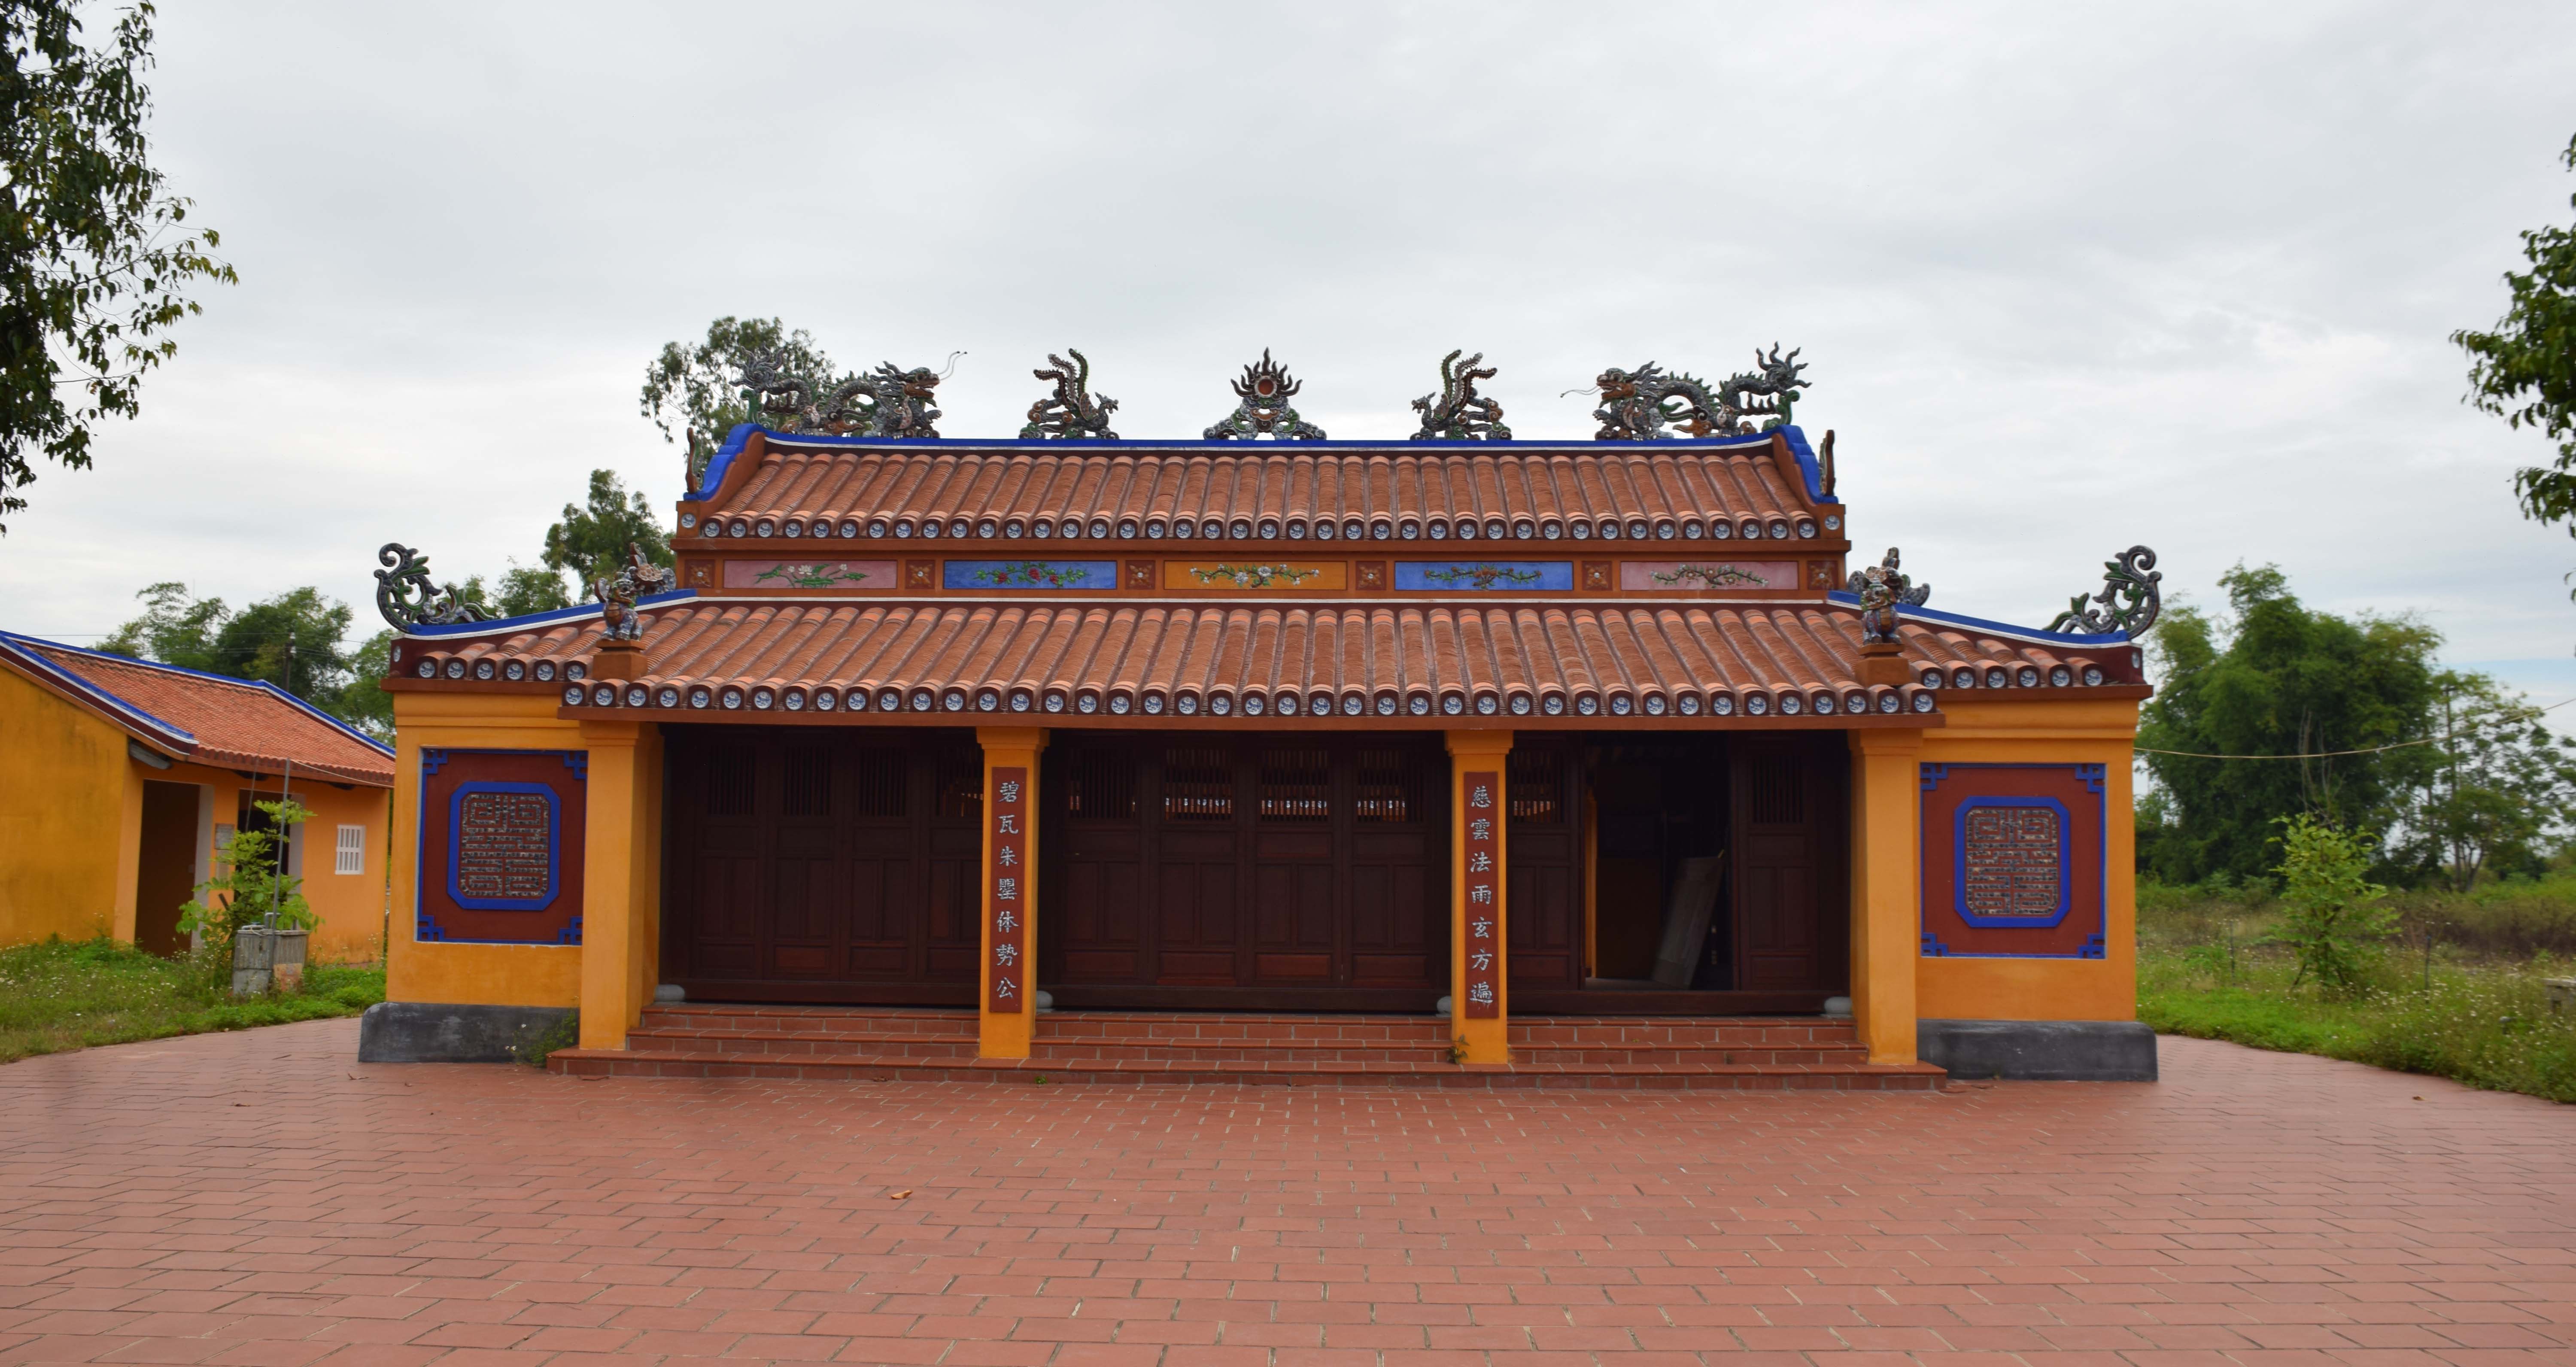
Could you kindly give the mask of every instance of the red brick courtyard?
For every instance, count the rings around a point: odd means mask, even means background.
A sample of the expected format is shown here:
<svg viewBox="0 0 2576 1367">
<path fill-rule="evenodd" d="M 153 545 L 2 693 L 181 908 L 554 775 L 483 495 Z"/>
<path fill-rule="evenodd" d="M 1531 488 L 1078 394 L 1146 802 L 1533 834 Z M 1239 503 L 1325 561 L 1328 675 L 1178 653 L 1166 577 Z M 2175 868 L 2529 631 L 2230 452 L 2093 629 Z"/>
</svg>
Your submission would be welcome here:
<svg viewBox="0 0 2576 1367">
<path fill-rule="evenodd" d="M 354 1020 L 79 1052 L 0 1066 L 0 1362 L 459 1363 L 707 1359 L 970 1364 L 1323 1364 L 1756 1362 L 2122 1364 L 2576 1364 L 2576 1109 L 2309 1058 L 2167 1039 L 2161 1085 L 1991 1084 L 1937 1094 L 1529 1092 L 578 1080 L 511 1067 L 356 1065 Z"/>
</svg>

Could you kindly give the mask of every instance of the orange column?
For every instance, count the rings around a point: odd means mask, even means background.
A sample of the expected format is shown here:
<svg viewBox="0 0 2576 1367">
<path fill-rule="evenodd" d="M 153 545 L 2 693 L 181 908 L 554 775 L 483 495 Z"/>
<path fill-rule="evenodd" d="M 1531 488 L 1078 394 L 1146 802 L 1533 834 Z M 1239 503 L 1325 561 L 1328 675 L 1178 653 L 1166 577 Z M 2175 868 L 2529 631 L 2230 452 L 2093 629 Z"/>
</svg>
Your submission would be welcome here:
<svg viewBox="0 0 2576 1367">
<path fill-rule="evenodd" d="M 652 972 L 657 955 L 659 892 L 658 828 L 660 753 L 658 727 L 651 723 L 583 721 L 580 732 L 587 755 L 585 789 L 585 852 L 580 989 L 580 1046 L 587 1049 L 622 1049 L 653 989 Z"/>
<path fill-rule="evenodd" d="M 1038 898 L 1037 893 L 1039 755 L 1046 745 L 1047 731 L 1039 728 L 978 728 L 977 735 L 983 751 L 983 795 L 981 968 L 978 976 L 979 1058 L 1028 1059 L 1034 1034 Z"/>
<path fill-rule="evenodd" d="M 1451 759 L 1452 860 L 1451 1029 L 1463 1063 L 1509 1064 L 1505 900 L 1507 863 L 1506 832 L 1506 762 L 1514 734 L 1508 730 L 1449 731 L 1446 738 Z"/>
<path fill-rule="evenodd" d="M 1852 731 L 1851 977 L 1856 1029 L 1873 1064 L 1901 1064 L 1917 1062 L 1916 969 L 1920 951 L 1919 762 L 1922 732 L 1912 730 Z"/>
</svg>

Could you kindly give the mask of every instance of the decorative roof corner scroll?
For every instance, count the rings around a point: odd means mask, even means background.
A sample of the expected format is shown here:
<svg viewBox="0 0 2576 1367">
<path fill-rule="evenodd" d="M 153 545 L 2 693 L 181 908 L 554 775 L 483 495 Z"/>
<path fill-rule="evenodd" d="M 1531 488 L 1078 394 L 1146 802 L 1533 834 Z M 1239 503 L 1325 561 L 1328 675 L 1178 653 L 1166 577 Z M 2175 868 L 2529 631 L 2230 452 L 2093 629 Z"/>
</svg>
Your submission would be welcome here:
<svg viewBox="0 0 2576 1367">
<path fill-rule="evenodd" d="M 2090 596 L 2080 593 L 2070 598 L 2070 607 L 2050 623 L 2046 630 L 2063 633 L 2102 634 L 2118 631 L 2133 638 L 2154 624 L 2160 612 L 2160 571 L 2155 570 L 2157 555 L 2147 546 L 2133 546 L 2105 564 L 2106 574 L 2103 589 Z"/>
<path fill-rule="evenodd" d="M 1412 440 L 1511 440 L 1511 430 L 1502 423 L 1503 410 L 1498 401 L 1476 394 L 1476 380 L 1495 377 L 1497 369 L 1478 365 L 1483 359 L 1482 352 L 1460 361 L 1463 348 L 1450 353 L 1440 362 L 1441 388 L 1437 393 L 1415 399 L 1411 406 L 1423 415 L 1421 429 L 1412 435 Z"/>
<path fill-rule="evenodd" d="M 790 371 L 784 351 L 760 350 L 745 355 L 738 384 L 752 416 L 785 433 L 898 437 L 938 437 L 934 422 L 943 414 L 931 405 L 943 376 L 924 367 L 903 371 L 888 361 L 866 375 L 852 374 L 829 384 Z"/>
<path fill-rule="evenodd" d="M 613 578 L 594 580 L 590 586 L 596 600 L 602 604 L 603 641 L 640 641 L 643 622 L 636 608 L 638 598 L 668 590 L 674 581 L 673 571 L 647 560 L 636 543 L 628 543 L 625 562 Z"/>
<path fill-rule="evenodd" d="M 1081 351 L 1068 349 L 1071 362 L 1050 352 L 1048 359 L 1054 368 L 1034 370 L 1034 377 L 1054 382 L 1056 393 L 1031 405 L 1027 423 L 1018 435 L 1023 439 L 1046 438 L 1116 440 L 1118 434 L 1108 428 L 1109 414 L 1118 408 L 1117 400 L 1106 395 L 1094 397 L 1087 386 L 1092 369 Z"/>
<path fill-rule="evenodd" d="M 386 621 L 396 629 L 406 631 L 418 625 L 444 625 L 484 620 L 486 613 L 463 598 L 456 584 L 438 585 L 431 580 L 426 555 L 397 543 L 388 543 L 379 550 L 379 563 L 390 568 L 375 571 L 377 607 Z"/>
<path fill-rule="evenodd" d="M 1596 440 L 1658 440 L 1681 434 L 1703 438 L 1748 434 L 1758 430 L 1752 420 L 1761 418 L 1760 431 L 1789 424 L 1797 392 L 1808 385 L 1796 349 L 1783 356 L 1777 343 L 1767 354 L 1755 348 L 1757 370 L 1735 374 L 1713 391 L 1705 382 L 1685 372 L 1668 373 L 1651 360 L 1633 373 L 1613 366 L 1595 380 L 1603 403 L 1592 416 L 1602 423 Z M 1664 430 L 1678 426 L 1680 434 Z"/>
<path fill-rule="evenodd" d="M 702 488 L 704 478 L 720 445 L 718 441 L 699 432 L 695 427 L 686 428 L 686 458 L 684 491 L 695 491 Z"/>
<path fill-rule="evenodd" d="M 1234 413 L 1202 432 L 1205 440 L 1241 439 L 1252 440 L 1265 433 L 1277 440 L 1324 440 L 1325 431 L 1302 420 L 1288 400 L 1301 391 L 1303 386 L 1272 360 L 1266 347 L 1259 364 L 1245 366 L 1243 378 L 1231 384 L 1240 401 Z"/>
<path fill-rule="evenodd" d="M 1881 563 L 1852 572 L 1845 588 L 1860 599 L 1863 644 L 1896 643 L 1901 607 L 1926 604 L 1931 590 L 1929 583 L 1917 586 L 1900 569 L 1900 551 L 1892 546 Z"/>
</svg>

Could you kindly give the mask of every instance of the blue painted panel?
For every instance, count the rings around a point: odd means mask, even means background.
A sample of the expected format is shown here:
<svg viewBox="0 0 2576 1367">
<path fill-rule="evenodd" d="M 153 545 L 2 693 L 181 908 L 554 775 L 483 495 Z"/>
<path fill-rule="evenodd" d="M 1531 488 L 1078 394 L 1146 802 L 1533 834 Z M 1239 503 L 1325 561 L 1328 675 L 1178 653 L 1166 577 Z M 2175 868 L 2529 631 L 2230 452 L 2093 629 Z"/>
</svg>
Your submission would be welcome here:
<svg viewBox="0 0 2576 1367">
<path fill-rule="evenodd" d="M 1395 566 L 1395 588 L 1400 591 L 1429 592 L 1522 592 L 1571 591 L 1573 587 L 1573 562 L 1493 561 L 1463 559 L 1442 561 L 1402 561 Z"/>
<path fill-rule="evenodd" d="M 1023 560 L 948 560 L 943 563 L 943 587 L 955 590 L 1115 590 L 1118 581 L 1115 561 Z"/>
<path fill-rule="evenodd" d="M 561 805 L 557 795 L 546 784 L 486 781 L 461 783 L 451 794 L 448 817 L 448 897 L 460 907 L 477 910 L 540 911 L 553 904 L 559 889 L 562 852 Z M 532 794 L 544 797 L 546 805 L 546 891 L 541 898 L 492 898 L 467 896 L 461 887 L 462 811 L 467 797 L 486 793 Z"/>
</svg>

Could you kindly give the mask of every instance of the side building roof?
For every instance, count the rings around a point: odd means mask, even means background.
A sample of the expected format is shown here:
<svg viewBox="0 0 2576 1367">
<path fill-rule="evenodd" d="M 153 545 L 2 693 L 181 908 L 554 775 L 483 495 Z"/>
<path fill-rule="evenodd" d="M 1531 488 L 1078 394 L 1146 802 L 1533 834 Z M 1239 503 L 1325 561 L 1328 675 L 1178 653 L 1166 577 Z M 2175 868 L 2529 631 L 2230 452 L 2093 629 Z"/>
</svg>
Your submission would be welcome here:
<svg viewBox="0 0 2576 1367">
<path fill-rule="evenodd" d="M 390 789 L 393 779 L 393 750 L 273 685 L 218 676 L 0 631 L 0 664 L 127 731 L 134 740 L 166 756 L 223 768 L 273 775 L 289 764 L 322 780 Z"/>
</svg>

